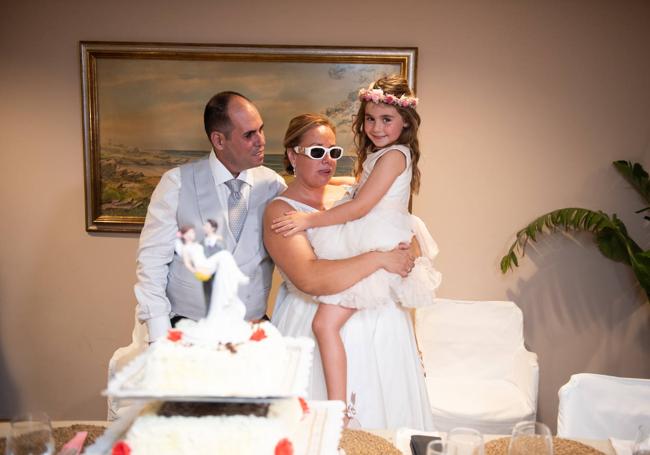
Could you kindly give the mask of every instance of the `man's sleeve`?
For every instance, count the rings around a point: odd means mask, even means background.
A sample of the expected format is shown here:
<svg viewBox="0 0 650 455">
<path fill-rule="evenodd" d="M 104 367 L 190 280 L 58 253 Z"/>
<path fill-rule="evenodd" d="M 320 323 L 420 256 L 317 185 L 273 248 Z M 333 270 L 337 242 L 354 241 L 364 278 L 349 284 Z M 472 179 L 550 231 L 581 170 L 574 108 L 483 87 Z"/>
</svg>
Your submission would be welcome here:
<svg viewBox="0 0 650 455">
<path fill-rule="evenodd" d="M 279 195 L 281 193 L 287 189 L 287 185 L 286 185 L 285 181 L 279 174 L 275 173 L 275 180 L 274 184 L 275 190 L 275 196 Z"/>
<path fill-rule="evenodd" d="M 137 282 L 134 287 L 135 294 L 138 304 L 137 312 L 139 320 L 147 322 L 149 333 L 149 341 L 153 341 L 165 335 L 171 326 L 169 318 L 171 306 L 166 294 L 169 265 L 173 258 L 176 236 L 179 228 L 177 224 L 177 212 L 180 189 L 180 169 L 176 168 L 164 173 L 152 195 L 145 221 L 140 237 L 137 258 Z"/>
</svg>

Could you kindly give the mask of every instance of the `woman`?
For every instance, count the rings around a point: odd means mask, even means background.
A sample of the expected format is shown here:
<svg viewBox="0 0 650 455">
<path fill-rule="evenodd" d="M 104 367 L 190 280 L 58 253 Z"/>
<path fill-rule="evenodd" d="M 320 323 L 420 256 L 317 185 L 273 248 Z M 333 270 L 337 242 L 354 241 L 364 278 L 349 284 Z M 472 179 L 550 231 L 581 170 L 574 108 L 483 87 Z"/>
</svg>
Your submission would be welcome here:
<svg viewBox="0 0 650 455">
<path fill-rule="evenodd" d="M 285 192 L 268 205 L 264 218 L 264 239 L 266 247 L 285 280 L 278 295 L 272 321 L 284 335 L 313 337 L 312 321 L 318 305 L 312 295 L 327 295 L 342 291 L 380 268 L 406 276 L 413 266 L 413 257 L 404 247 L 388 252 L 373 251 L 351 258 L 333 261 L 317 259 L 309 242 L 309 231 L 286 237 L 273 233 L 270 227 L 273 219 L 291 210 L 310 211 L 325 209 L 341 195 L 341 189 L 328 184 L 336 168 L 335 130 L 328 119 L 320 115 L 305 114 L 291 120 L 284 139 L 286 168 L 296 176 Z M 346 323 L 340 333 L 347 355 L 348 417 L 355 417 L 364 428 L 391 428 L 406 427 L 428 430 L 433 428 L 429 404 L 409 313 L 393 302 L 378 308 L 357 311 Z M 320 356 L 316 349 L 308 397 L 314 399 L 326 399 L 327 395 Z"/>
</svg>

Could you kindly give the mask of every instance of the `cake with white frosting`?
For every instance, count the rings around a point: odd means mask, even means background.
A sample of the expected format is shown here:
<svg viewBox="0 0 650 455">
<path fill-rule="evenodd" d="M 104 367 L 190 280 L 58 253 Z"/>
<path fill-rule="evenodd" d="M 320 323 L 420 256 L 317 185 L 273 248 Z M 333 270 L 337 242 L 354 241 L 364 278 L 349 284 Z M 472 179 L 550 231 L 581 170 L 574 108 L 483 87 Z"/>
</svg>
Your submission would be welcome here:
<svg viewBox="0 0 650 455">
<path fill-rule="evenodd" d="M 181 320 L 174 329 L 170 329 L 166 338 L 157 341 L 139 357 L 121 371 L 109 382 L 107 394 L 118 398 L 151 397 L 271 397 L 304 396 L 306 392 L 313 353 L 314 343 L 312 339 L 283 337 L 270 322 L 251 323 L 244 320 L 245 307 L 237 295 L 238 285 L 249 279 L 241 273 L 229 252 L 222 251 L 214 255 L 219 257 L 217 274 L 213 284 L 212 299 L 207 317 L 198 321 Z"/>
<path fill-rule="evenodd" d="M 85 453 L 107 455 L 181 455 L 222 454 L 261 455 L 337 454 L 342 425 L 343 402 L 313 402 L 308 405 L 301 397 L 306 394 L 314 346 L 312 339 L 283 337 L 270 322 L 244 322 L 245 307 L 237 296 L 237 285 L 245 280 L 229 253 L 222 256 L 207 318 L 198 321 L 182 320 L 165 338 L 158 341 L 110 380 L 106 393 L 116 398 L 154 400 L 134 407 L 111 427 Z"/>
<path fill-rule="evenodd" d="M 190 454 L 196 455 L 231 454 L 257 454 L 290 455 L 296 453 L 304 453 L 305 438 L 301 438 L 298 427 L 308 410 L 305 402 L 296 398 L 289 398 L 261 404 L 235 403 L 159 402 L 151 403 L 143 408 L 124 436 L 113 445 L 112 455 L 167 455 Z"/>
<path fill-rule="evenodd" d="M 154 396 L 200 396 L 223 397 L 273 397 L 304 394 L 313 344 L 312 340 L 284 338 L 270 322 L 246 323 L 245 339 L 232 342 L 199 343 L 192 339 L 191 333 L 197 323 L 182 320 L 177 329 L 170 330 L 168 337 L 154 344 L 144 362 L 139 389 Z"/>
</svg>

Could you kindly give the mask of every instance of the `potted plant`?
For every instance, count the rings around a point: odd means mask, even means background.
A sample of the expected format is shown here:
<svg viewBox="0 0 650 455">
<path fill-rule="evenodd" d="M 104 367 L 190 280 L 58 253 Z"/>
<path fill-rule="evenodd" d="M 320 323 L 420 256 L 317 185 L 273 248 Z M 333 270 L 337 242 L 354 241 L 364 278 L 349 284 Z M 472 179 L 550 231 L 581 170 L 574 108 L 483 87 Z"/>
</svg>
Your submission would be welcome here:
<svg viewBox="0 0 650 455">
<path fill-rule="evenodd" d="M 527 245 L 530 240 L 535 241 L 538 236 L 544 233 L 551 233 L 560 230 L 568 231 L 573 230 L 591 232 L 601 253 L 610 259 L 630 265 L 639 283 L 650 299 L 650 250 L 644 250 L 628 235 L 626 227 L 622 221 L 614 214 L 610 216 L 601 211 L 594 211 L 582 208 L 564 208 L 549 212 L 539 217 L 517 232 L 516 239 L 510 247 L 507 254 L 501 259 L 500 267 L 503 274 L 518 266 L 518 257 L 523 257 Z M 636 189 L 644 200 L 647 206 L 637 211 L 639 213 L 650 211 L 650 182 L 648 174 L 641 164 L 620 160 L 612 163 L 618 172 Z M 650 216 L 644 216 L 645 220 L 650 220 Z"/>
</svg>

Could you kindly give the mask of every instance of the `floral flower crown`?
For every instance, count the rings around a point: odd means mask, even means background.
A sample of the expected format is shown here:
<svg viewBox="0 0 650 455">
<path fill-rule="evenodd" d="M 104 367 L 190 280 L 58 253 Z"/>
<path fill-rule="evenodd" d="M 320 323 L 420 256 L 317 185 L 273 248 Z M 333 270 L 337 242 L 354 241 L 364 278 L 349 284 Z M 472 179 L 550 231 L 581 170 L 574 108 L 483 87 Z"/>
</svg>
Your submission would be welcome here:
<svg viewBox="0 0 650 455">
<path fill-rule="evenodd" d="M 374 103 L 383 103 L 398 106 L 404 108 L 411 108 L 415 109 L 419 101 L 417 97 L 403 95 L 400 97 L 390 94 L 385 94 L 381 88 L 372 89 L 368 88 L 368 89 L 363 88 L 359 90 L 358 98 L 362 101 L 370 101 Z"/>
</svg>

